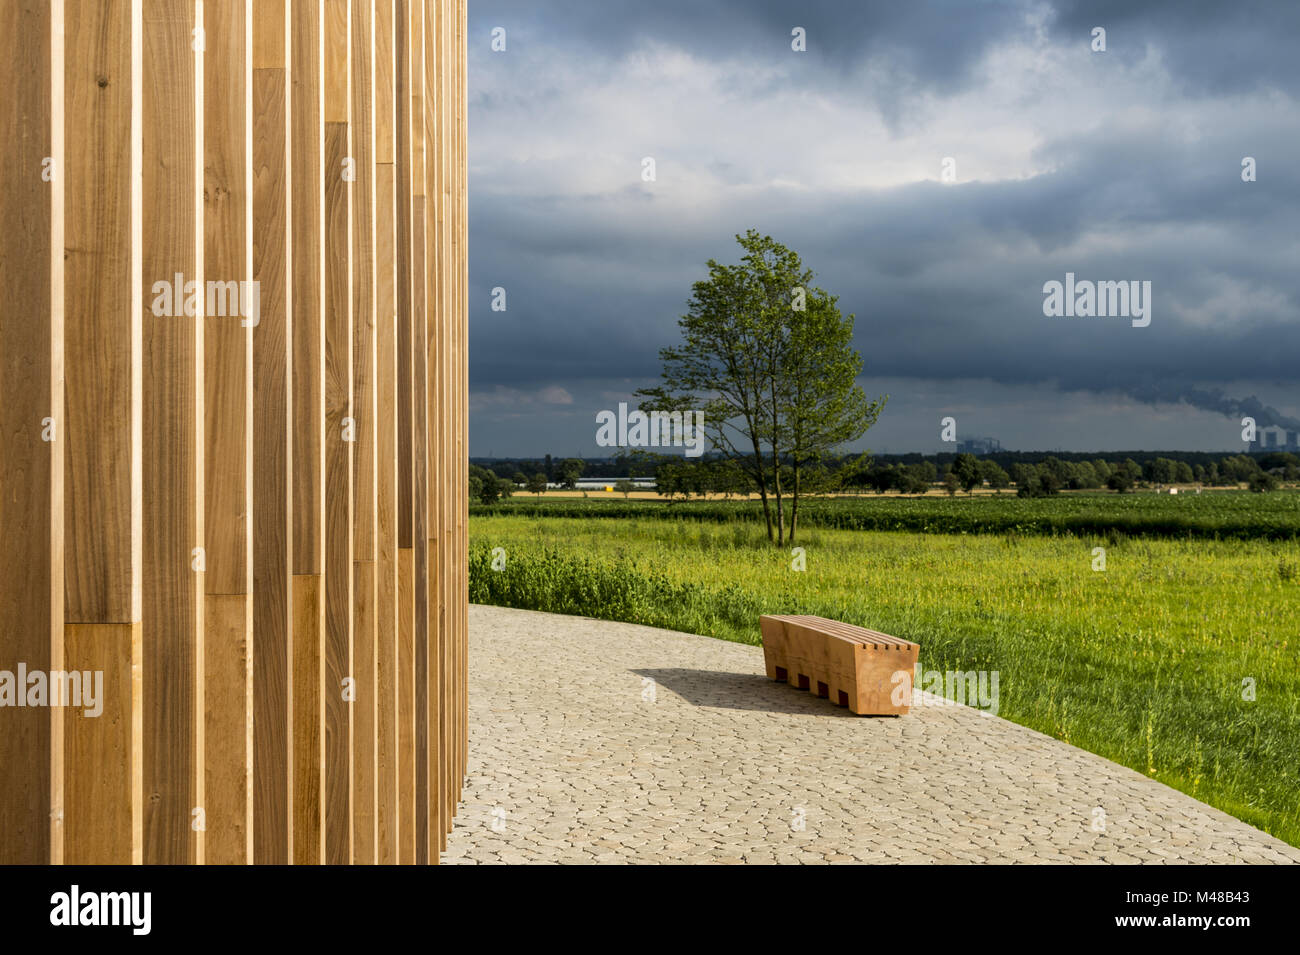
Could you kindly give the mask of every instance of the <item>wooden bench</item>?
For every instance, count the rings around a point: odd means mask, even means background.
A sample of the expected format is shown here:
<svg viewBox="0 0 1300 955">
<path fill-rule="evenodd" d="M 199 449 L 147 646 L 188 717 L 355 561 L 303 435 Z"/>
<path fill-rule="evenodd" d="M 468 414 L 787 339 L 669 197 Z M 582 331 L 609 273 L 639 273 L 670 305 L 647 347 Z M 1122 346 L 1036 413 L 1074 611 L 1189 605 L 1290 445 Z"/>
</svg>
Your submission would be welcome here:
<svg viewBox="0 0 1300 955">
<path fill-rule="evenodd" d="M 918 644 L 864 628 L 816 616 L 792 615 L 763 615 L 760 619 L 767 676 L 774 680 L 783 680 L 800 689 L 806 689 L 858 715 L 902 715 L 908 712 L 912 679 L 919 652 Z"/>
</svg>

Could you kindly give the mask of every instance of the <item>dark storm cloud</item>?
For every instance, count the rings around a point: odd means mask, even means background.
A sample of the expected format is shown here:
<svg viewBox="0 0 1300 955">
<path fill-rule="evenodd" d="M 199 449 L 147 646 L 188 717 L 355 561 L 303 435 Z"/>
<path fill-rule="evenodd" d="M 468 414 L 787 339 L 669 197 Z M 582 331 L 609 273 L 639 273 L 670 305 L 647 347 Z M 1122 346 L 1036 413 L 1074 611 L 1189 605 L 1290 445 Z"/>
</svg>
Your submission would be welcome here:
<svg viewBox="0 0 1300 955">
<path fill-rule="evenodd" d="M 651 3 L 613 2 L 609 0 L 569 0 L 540 4 L 531 0 L 478 0 L 470 6 L 470 28 L 488 31 L 495 26 L 506 26 L 512 43 L 541 45 L 566 55 L 582 50 L 588 58 L 616 59 L 645 41 L 676 47 L 708 59 L 727 60 L 782 54 L 789 50 L 793 27 L 805 28 L 810 55 L 800 68 L 828 67 L 841 73 L 853 72 L 875 57 L 913 83 L 950 88 L 964 80 L 991 38 L 1003 38 L 1012 31 L 1024 30 L 1025 3 L 1004 0 L 913 0 L 909 2 L 846 2 L 838 0 L 662 0 Z"/>
<path fill-rule="evenodd" d="M 1225 4 L 859 4 L 679 3 L 476 3 L 471 9 L 471 370 L 475 390 L 569 388 L 576 397 L 575 420 L 621 382 L 630 390 L 658 373 L 657 350 L 676 339 L 675 324 L 708 257 L 735 261 L 734 233 L 754 227 L 797 249 L 846 312 L 855 312 L 865 376 L 926 382 L 980 379 L 1005 387 L 1041 385 L 1050 393 L 1124 394 L 1151 404 L 1177 402 L 1227 416 L 1269 407 L 1267 391 L 1252 401 L 1220 390 L 1230 382 L 1295 383 L 1300 345 L 1300 281 L 1296 276 L 1300 211 L 1294 56 L 1283 56 L 1299 4 L 1237 15 Z M 793 128 L 788 140 L 748 147 L 728 119 L 794 90 L 852 125 L 866 103 L 890 132 L 860 159 L 866 165 L 892 154 L 900 128 L 923 126 L 944 104 L 998 81 L 986 58 L 1010 42 L 1030 51 L 1011 63 L 1047 56 L 1046 74 L 1097 94 L 1072 100 L 1027 85 L 1015 109 L 989 112 L 990 129 L 1017 121 L 1033 142 L 1018 162 L 1030 171 L 942 184 L 919 176 L 859 188 L 825 180 L 846 147 L 833 127 Z M 719 129 L 677 145 L 661 163 L 661 181 L 648 189 L 631 174 L 611 186 L 610 165 L 639 162 L 639 145 L 671 130 L 636 125 L 670 92 L 625 81 L 629 61 L 648 46 L 684 54 L 672 70 L 716 69 L 709 88 L 719 97 L 674 100 L 671 127 Z M 1140 330 L 1121 319 L 1044 318 L 1042 284 L 1069 271 L 1081 279 L 1149 279 L 1155 295 L 1152 325 Z M 939 113 L 936 148 L 964 157 L 1000 140 Z M 577 97 L 608 88 L 617 91 L 619 116 L 587 122 Z M 508 26 L 511 56 L 485 53 L 491 27 Z M 809 30 L 809 58 L 788 55 L 791 25 Z M 1108 53 L 1089 55 L 1088 31 L 1097 24 L 1108 28 Z M 1242 183 L 1239 162 L 1248 154 L 1259 160 L 1260 181 Z M 498 284 L 509 289 L 509 312 L 492 313 L 489 293 Z M 887 82 L 860 83 L 886 65 Z"/>
<path fill-rule="evenodd" d="M 1107 31 L 1107 55 L 1131 60 L 1143 57 L 1150 46 L 1159 50 L 1171 73 L 1188 93 L 1245 93 L 1272 86 L 1294 95 L 1300 87 L 1300 73 L 1295 54 L 1295 42 L 1300 33 L 1300 3 L 1288 0 L 1054 0 L 1050 34 L 1057 40 L 1089 35 L 1092 28 L 1102 25 Z"/>
</svg>

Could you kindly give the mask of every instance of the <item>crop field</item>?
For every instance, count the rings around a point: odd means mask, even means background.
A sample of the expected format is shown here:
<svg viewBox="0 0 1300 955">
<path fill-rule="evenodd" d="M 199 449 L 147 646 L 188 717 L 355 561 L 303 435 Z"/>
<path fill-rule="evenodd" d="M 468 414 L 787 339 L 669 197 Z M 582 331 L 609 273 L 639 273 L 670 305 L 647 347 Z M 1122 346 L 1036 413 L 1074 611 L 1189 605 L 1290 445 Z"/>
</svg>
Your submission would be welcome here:
<svg viewBox="0 0 1300 955">
<path fill-rule="evenodd" d="M 756 644 L 760 613 L 813 613 L 875 628 L 919 643 L 925 669 L 999 673 L 999 714 L 1149 775 L 1300 846 L 1300 544 L 1277 533 L 1269 522 L 1295 522 L 1297 495 L 1208 494 L 1185 501 L 1143 496 L 1021 500 L 947 499 L 813 502 L 832 505 L 800 535 L 804 570 L 790 551 L 768 545 L 760 522 L 740 504 L 689 504 L 517 501 L 471 517 L 470 601 L 648 624 Z M 928 533 L 842 529 L 822 524 L 865 514 Z M 1119 530 L 1069 534 L 1069 518 L 1099 520 L 1109 512 Z M 972 520 L 989 523 L 1013 520 L 997 533 L 951 533 Z M 1096 802 L 1111 815 L 1124 811 L 1099 791 Z M 568 516 L 536 516 L 556 507 Z"/>
<path fill-rule="evenodd" d="M 1192 492 L 1175 495 L 1148 493 L 1125 494 L 1082 493 L 1040 498 L 1019 498 L 1012 494 L 907 497 L 866 495 L 859 497 L 811 498 L 800 502 L 800 526 L 834 529 L 964 533 L 1083 534 L 1106 536 L 1179 537 L 1300 540 L 1300 493 L 1289 491 L 1260 494 L 1232 491 Z M 763 521 L 759 501 L 678 501 L 540 496 L 519 495 L 503 503 L 471 506 L 472 515 L 503 514 L 584 518 L 667 517 L 711 522 Z"/>
</svg>

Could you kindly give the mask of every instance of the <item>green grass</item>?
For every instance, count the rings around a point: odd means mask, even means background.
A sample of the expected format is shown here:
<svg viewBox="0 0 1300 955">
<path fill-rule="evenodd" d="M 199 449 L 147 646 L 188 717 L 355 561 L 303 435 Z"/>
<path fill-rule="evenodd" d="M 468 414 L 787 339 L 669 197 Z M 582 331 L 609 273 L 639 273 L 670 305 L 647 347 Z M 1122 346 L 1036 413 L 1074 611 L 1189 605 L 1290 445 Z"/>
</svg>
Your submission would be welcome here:
<svg viewBox="0 0 1300 955">
<path fill-rule="evenodd" d="M 791 571 L 791 554 L 767 545 L 760 525 L 679 517 L 659 505 L 660 510 L 618 521 L 481 515 L 471 518 L 470 600 L 477 602 L 643 623 L 755 644 L 760 613 L 813 613 L 868 626 L 917 642 L 926 669 L 1000 671 L 1000 715 L 1131 767 L 1299 846 L 1300 840 L 1300 544 L 1269 540 L 1144 539 L 1030 534 L 914 534 L 812 528 L 799 542 L 806 550 L 806 572 Z M 1106 547 L 1107 570 L 1092 571 L 1094 546 Z M 493 548 L 504 549 L 504 569 L 492 570 Z M 1256 699 L 1243 701 L 1243 680 L 1254 680 Z"/>
<path fill-rule="evenodd" d="M 1093 534 L 1113 540 L 1127 536 L 1175 538 L 1300 540 L 1300 493 L 1286 490 L 1262 495 L 1233 491 L 1208 491 L 1199 495 L 1185 492 L 1178 495 L 1081 493 L 1042 498 L 1018 498 L 1011 494 L 965 496 L 928 495 L 920 498 L 874 496 L 806 499 L 800 507 L 801 526 L 830 529 L 904 531 L 930 533 Z M 705 522 L 762 521 L 761 505 L 756 501 L 679 501 L 672 503 L 657 500 L 554 498 L 519 495 L 501 504 L 471 506 L 471 515 L 508 514 L 586 519 L 670 516 Z"/>
</svg>

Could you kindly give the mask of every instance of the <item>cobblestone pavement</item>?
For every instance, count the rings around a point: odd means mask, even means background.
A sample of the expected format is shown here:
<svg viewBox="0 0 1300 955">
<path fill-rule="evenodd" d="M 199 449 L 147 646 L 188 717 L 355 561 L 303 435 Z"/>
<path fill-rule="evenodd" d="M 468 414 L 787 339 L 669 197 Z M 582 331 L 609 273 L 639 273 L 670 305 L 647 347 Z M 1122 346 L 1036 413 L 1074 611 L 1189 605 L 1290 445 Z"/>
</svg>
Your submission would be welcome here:
<svg viewBox="0 0 1300 955">
<path fill-rule="evenodd" d="M 1143 775 L 1013 723 L 960 706 L 916 706 L 903 718 L 862 718 L 764 676 L 760 648 L 635 625 L 475 605 L 470 612 L 470 754 L 464 799 L 444 857 L 446 863 L 813 863 L 836 862 L 1249 863 L 1300 862 L 1299 850 Z"/>
</svg>

